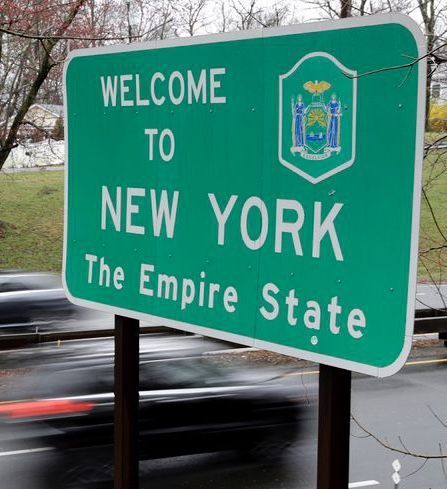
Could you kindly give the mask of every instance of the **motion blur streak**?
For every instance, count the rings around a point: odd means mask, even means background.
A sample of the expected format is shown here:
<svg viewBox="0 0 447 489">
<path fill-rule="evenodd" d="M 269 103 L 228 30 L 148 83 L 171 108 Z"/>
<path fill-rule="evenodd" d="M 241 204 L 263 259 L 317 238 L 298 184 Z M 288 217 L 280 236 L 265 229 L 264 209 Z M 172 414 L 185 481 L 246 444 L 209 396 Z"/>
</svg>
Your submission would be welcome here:
<svg viewBox="0 0 447 489">
<path fill-rule="evenodd" d="M 15 418 L 28 418 L 47 415 L 71 414 L 90 411 L 93 407 L 93 403 L 89 402 L 76 402 L 64 399 L 49 399 L 49 400 L 7 403 L 0 406 L 0 415 L 3 414 Z"/>
<path fill-rule="evenodd" d="M 286 375 L 291 370 L 264 365 L 252 366 L 242 359 L 228 361 L 218 355 L 208 355 L 212 351 L 232 349 L 233 345 L 196 336 L 179 336 L 152 334 L 140 338 L 139 444 L 140 460 L 145 461 L 215 453 L 234 452 L 239 463 L 254 461 L 265 464 L 273 460 L 277 462 L 286 455 L 291 445 L 303 438 L 310 420 L 315 419 L 316 389 L 313 384 L 306 385 Z M 6 352 L 3 358 L 3 367 L 16 372 L 0 394 L 0 445 L 7 455 L 27 457 L 16 472 L 12 463 L 10 478 L 15 482 L 4 489 L 97 489 L 110 486 L 113 475 L 114 343 L 112 338 L 86 341 L 67 341 L 60 344 L 44 344 L 39 347 Z M 33 454 L 33 449 L 41 449 L 45 454 Z"/>
</svg>

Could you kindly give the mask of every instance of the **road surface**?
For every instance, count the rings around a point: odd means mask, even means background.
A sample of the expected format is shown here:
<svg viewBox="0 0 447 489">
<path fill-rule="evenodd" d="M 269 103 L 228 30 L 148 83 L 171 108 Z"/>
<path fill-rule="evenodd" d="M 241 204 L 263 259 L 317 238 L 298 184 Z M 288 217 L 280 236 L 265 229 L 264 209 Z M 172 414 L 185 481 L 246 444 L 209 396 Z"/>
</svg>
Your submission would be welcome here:
<svg viewBox="0 0 447 489">
<path fill-rule="evenodd" d="M 441 309 L 447 309 L 447 284 L 438 285 L 428 284 L 417 284 L 416 303 L 416 309 L 418 310 L 430 308 Z"/>
<path fill-rule="evenodd" d="M 433 412 L 442 420 L 447 420 L 447 351 L 443 348 L 424 349 L 420 357 L 417 350 L 402 371 L 393 377 L 382 380 L 359 375 L 353 375 L 352 414 L 356 420 L 385 443 L 402 450 L 409 450 L 418 454 L 439 455 L 441 449 L 447 455 L 447 429 L 435 416 Z M 288 450 L 283 462 L 270 465 L 243 462 L 234 454 L 212 454 L 174 458 L 141 463 L 141 489 L 302 489 L 315 488 L 316 472 L 316 423 L 314 422 L 298 442 Z M 398 458 L 402 466 L 400 473 L 402 480 L 399 489 L 439 489 L 447 487 L 447 480 L 439 460 L 428 460 L 402 455 L 386 449 L 360 429 L 353 420 L 351 424 L 351 465 L 350 476 L 351 488 L 360 487 L 393 488 L 392 476 L 392 461 Z M 36 478 L 39 466 L 52 456 L 51 447 L 19 447 L 12 442 L 8 444 L 3 442 L 0 447 L 0 463 L 1 487 L 7 489 L 45 489 L 45 485 Z M 314 366 L 293 373 L 297 383 L 309 385 L 318 381 L 318 372 Z"/>
</svg>

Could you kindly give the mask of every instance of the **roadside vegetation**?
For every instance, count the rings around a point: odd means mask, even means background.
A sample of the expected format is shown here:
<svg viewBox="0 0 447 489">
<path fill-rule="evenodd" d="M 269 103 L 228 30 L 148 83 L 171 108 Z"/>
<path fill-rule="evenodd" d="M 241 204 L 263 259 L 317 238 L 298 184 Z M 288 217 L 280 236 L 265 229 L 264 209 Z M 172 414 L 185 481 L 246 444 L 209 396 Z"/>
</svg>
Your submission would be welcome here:
<svg viewBox="0 0 447 489">
<path fill-rule="evenodd" d="M 446 246 L 447 238 L 447 149 L 431 149 L 424 162 L 423 187 L 421 206 L 421 215 L 419 256 L 418 277 L 420 281 L 428 281 L 439 284 L 447 281 L 447 250 Z M 434 140 L 442 136 L 437 134 Z"/>
<path fill-rule="evenodd" d="M 0 173 L 0 269 L 24 269 L 40 271 L 60 271 L 62 259 L 63 214 L 63 171 L 44 171 L 28 173 Z"/>
<path fill-rule="evenodd" d="M 27 173 L 0 173 L 0 269 L 17 268 L 22 269 L 59 272 L 61 270 L 63 230 L 63 171 L 41 171 Z M 433 281 L 437 283 L 447 280 L 447 252 L 443 238 L 447 233 L 447 150 L 432 151 L 425 161 L 423 178 L 425 193 L 422 197 L 421 210 L 420 255 L 418 274 L 419 281 Z"/>
</svg>

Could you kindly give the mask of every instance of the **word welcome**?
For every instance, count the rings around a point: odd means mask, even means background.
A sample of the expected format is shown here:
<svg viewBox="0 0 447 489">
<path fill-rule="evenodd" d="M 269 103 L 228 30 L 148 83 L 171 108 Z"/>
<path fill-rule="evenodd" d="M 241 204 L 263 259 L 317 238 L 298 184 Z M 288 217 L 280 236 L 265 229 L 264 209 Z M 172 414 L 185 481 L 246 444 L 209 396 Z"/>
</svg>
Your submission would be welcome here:
<svg viewBox="0 0 447 489">
<path fill-rule="evenodd" d="M 143 76 L 139 74 L 125 74 L 101 76 L 100 80 L 104 107 L 121 107 L 148 106 L 152 104 L 156 106 L 162 106 L 168 101 L 177 106 L 183 103 L 192 104 L 226 104 L 226 96 L 221 94 L 222 76 L 226 74 L 226 69 L 221 67 L 202 69 L 197 74 L 188 69 L 186 72 L 174 71 L 168 74 L 158 71 L 148 76 Z"/>
</svg>

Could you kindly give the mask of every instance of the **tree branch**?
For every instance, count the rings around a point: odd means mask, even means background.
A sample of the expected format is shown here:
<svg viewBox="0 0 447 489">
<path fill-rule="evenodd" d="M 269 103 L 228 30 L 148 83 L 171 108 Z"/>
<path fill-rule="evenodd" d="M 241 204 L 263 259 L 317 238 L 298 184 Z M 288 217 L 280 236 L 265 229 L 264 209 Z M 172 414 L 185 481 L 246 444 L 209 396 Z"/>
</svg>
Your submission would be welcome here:
<svg viewBox="0 0 447 489">
<path fill-rule="evenodd" d="M 447 458 L 447 455 L 441 454 L 442 455 L 434 454 L 430 454 L 418 453 L 405 449 L 401 449 L 393 446 L 381 439 L 376 435 L 371 432 L 362 425 L 360 423 L 354 416 L 351 412 L 351 417 L 358 427 L 383 447 L 391 451 L 416 458 L 427 459 L 437 459 L 441 460 Z"/>
<path fill-rule="evenodd" d="M 128 36 L 106 37 L 108 36 L 98 37 L 79 36 L 53 35 L 42 35 L 30 33 L 23 31 L 16 31 L 0 27 L 0 33 L 2 33 L 22 38 L 37 40 L 68 40 L 91 41 L 117 41 L 128 40 Z M 171 22 L 173 19 L 169 19 L 162 24 L 156 26 L 141 34 L 132 34 L 132 39 L 138 39 L 143 37 L 150 33 L 155 31 L 167 22 Z"/>
</svg>

